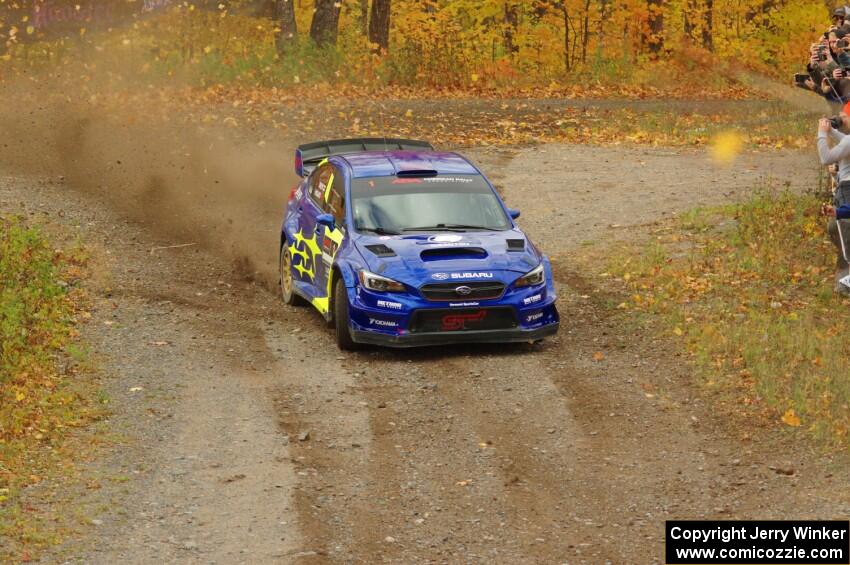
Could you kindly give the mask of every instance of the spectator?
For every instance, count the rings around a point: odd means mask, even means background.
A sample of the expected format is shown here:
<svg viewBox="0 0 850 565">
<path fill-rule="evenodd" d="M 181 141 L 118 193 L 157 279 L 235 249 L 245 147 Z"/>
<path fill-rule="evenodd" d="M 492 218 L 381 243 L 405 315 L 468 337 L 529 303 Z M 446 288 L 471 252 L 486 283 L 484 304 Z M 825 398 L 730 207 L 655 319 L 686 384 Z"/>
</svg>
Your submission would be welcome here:
<svg viewBox="0 0 850 565">
<path fill-rule="evenodd" d="M 850 136 L 838 130 L 850 131 L 850 102 L 837 117 L 839 129 L 834 128 L 830 119 L 821 119 L 819 123 L 817 145 L 819 158 L 823 165 L 838 164 L 837 180 L 838 184 L 832 205 L 824 206 L 823 212 L 830 217 L 827 230 L 837 250 L 835 282 L 835 292 L 844 295 L 850 295 L 850 289 L 838 281 L 849 274 L 850 268 L 844 254 L 845 249 L 850 250 L 850 220 L 844 219 L 846 214 L 850 217 Z M 829 138 L 835 142 L 834 147 L 829 147 Z M 839 221 L 841 228 L 839 233 Z"/>
</svg>

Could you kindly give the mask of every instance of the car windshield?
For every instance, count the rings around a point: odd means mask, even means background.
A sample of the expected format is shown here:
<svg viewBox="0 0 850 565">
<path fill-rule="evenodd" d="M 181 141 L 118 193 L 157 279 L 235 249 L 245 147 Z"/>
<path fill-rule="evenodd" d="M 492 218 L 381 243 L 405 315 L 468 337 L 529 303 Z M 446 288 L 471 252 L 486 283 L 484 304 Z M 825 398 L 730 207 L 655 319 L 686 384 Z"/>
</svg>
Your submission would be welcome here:
<svg viewBox="0 0 850 565">
<path fill-rule="evenodd" d="M 503 230 L 510 229 L 511 225 L 498 198 L 481 175 L 440 175 L 429 177 L 417 178 L 395 176 L 354 179 L 351 190 L 355 230 L 384 234 L 396 234 L 408 232 Z"/>
</svg>

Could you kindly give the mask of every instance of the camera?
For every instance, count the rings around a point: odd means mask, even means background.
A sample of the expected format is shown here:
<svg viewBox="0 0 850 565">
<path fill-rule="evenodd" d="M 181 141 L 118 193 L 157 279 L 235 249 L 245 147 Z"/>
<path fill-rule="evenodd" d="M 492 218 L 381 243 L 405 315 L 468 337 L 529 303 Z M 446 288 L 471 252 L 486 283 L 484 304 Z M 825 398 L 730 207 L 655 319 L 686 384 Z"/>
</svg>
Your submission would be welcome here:
<svg viewBox="0 0 850 565">
<path fill-rule="evenodd" d="M 805 73 L 798 73 L 794 75 L 794 80 L 796 85 L 799 86 L 804 86 L 806 82 L 806 81 L 810 79 L 810 75 Z"/>
<path fill-rule="evenodd" d="M 836 130 L 840 129 L 843 124 L 840 116 L 834 116 L 828 119 L 831 127 Z"/>
</svg>

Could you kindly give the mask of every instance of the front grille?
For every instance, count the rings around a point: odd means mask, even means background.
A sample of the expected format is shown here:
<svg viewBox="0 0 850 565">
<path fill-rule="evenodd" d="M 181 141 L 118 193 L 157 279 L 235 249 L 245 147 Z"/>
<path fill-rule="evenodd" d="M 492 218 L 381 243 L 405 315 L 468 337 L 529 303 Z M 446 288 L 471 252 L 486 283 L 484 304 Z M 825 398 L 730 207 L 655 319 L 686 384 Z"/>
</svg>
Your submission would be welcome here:
<svg viewBox="0 0 850 565">
<path fill-rule="evenodd" d="M 439 283 L 427 284 L 419 288 L 423 297 L 429 300 L 438 301 L 457 301 L 480 300 L 487 300 L 500 298 L 504 292 L 505 288 L 505 284 L 498 282 L 456 282 L 452 283 Z M 460 293 L 457 289 L 461 289 Z"/>
<path fill-rule="evenodd" d="M 509 307 L 500 307 L 498 308 L 463 309 L 432 309 L 418 310 L 413 313 L 410 329 L 411 333 L 452 332 L 510 329 L 517 327 L 516 317 L 513 309 Z"/>
</svg>

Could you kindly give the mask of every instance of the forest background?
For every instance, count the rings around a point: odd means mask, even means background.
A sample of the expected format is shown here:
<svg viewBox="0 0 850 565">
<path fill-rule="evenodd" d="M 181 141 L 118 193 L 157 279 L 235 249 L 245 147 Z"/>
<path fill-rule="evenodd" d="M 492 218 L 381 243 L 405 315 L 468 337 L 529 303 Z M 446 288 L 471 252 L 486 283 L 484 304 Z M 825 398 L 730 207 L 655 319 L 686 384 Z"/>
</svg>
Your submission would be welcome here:
<svg viewBox="0 0 850 565">
<path fill-rule="evenodd" d="M 426 88 L 439 90 L 536 88 L 592 90 L 592 96 L 629 96 L 631 86 L 636 97 L 658 90 L 703 94 L 728 87 L 737 70 L 751 70 L 767 76 L 785 78 L 803 66 L 808 47 L 827 26 L 832 5 L 812 0 L 249 0 L 179 2 L 175 0 L 19 0 L 0 3 L 5 62 L 15 70 L 79 57 L 95 50 L 101 62 L 113 56 L 116 68 L 144 76 L 180 77 L 195 85 L 237 82 L 261 86 L 283 86 L 301 83 L 319 83 Z"/>
</svg>

